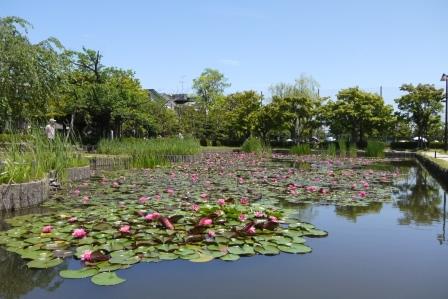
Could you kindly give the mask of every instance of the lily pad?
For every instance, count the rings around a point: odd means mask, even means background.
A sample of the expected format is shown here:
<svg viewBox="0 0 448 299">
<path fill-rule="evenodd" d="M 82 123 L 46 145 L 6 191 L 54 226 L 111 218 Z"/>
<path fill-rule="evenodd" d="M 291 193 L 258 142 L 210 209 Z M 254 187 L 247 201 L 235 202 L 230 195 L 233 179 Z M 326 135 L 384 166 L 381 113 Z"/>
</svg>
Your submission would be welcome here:
<svg viewBox="0 0 448 299">
<path fill-rule="evenodd" d="M 74 279 L 90 277 L 97 274 L 98 272 L 98 270 L 94 268 L 80 268 L 82 269 L 74 270 L 63 270 L 59 272 L 59 275 L 64 278 Z"/>
<path fill-rule="evenodd" d="M 107 286 L 116 285 L 122 283 L 126 281 L 125 279 L 121 278 L 114 272 L 101 272 L 101 273 L 94 275 L 91 279 L 92 283 L 97 284 L 95 285 Z"/>
</svg>

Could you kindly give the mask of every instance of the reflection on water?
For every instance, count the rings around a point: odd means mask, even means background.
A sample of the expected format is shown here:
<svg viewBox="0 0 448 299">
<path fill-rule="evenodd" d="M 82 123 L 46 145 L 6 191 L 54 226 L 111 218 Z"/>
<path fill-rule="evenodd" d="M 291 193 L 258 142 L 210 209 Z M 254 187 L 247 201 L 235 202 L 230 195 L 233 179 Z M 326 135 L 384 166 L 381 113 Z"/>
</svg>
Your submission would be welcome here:
<svg viewBox="0 0 448 299">
<path fill-rule="evenodd" d="M 442 220 L 444 213 L 442 205 L 441 188 L 437 181 L 424 169 L 420 167 L 408 168 L 404 178 L 396 184 L 398 191 L 394 196 L 395 200 L 395 205 L 403 212 L 402 216 L 398 220 L 399 224 L 406 225 L 412 224 L 421 225 L 429 225 L 435 222 L 439 222 Z"/>
<path fill-rule="evenodd" d="M 367 214 L 379 214 L 383 206 L 383 203 L 377 202 L 373 202 L 375 203 L 372 203 L 367 206 L 339 206 L 335 207 L 335 210 L 336 214 L 354 222 L 356 222 L 357 218 L 360 216 Z"/>
<path fill-rule="evenodd" d="M 66 263 L 64 263 L 57 267 L 43 270 L 29 269 L 26 265 L 27 261 L 23 260 L 20 256 L 14 253 L 8 252 L 1 248 L 0 249 L 0 298 L 19 298 L 35 288 L 42 288 L 49 292 L 56 290 L 62 283 L 62 278 L 58 276 L 59 271 L 67 268 Z"/>
</svg>

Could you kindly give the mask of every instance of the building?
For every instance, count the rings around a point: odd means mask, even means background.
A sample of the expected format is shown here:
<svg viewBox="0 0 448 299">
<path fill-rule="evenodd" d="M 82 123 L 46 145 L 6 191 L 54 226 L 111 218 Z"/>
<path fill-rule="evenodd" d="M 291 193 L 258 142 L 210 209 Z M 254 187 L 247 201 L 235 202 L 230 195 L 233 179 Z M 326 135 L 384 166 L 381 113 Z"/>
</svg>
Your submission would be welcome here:
<svg viewBox="0 0 448 299">
<path fill-rule="evenodd" d="M 160 93 L 158 92 L 154 89 L 147 89 L 148 95 L 150 100 L 159 101 L 164 102 L 166 107 L 170 109 L 175 109 L 175 107 L 186 105 L 193 105 L 194 103 L 194 99 L 190 96 L 187 94 L 181 93 L 183 94 L 172 94 Z"/>
</svg>

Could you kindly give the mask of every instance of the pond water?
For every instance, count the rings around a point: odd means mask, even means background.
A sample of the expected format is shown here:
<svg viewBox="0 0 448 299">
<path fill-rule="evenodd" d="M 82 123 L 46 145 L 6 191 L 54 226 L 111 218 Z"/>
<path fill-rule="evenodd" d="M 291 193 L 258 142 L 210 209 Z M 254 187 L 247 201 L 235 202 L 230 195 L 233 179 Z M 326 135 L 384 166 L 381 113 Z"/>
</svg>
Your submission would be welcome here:
<svg viewBox="0 0 448 299">
<path fill-rule="evenodd" d="M 285 254 L 274 256 L 255 256 L 242 258 L 235 262 L 226 262 L 219 260 L 198 264 L 180 260 L 137 264 L 129 269 L 117 271 L 120 276 L 127 279 L 126 283 L 111 287 L 102 287 L 92 284 L 89 279 L 75 280 L 63 279 L 58 276 L 59 271 L 79 262 L 70 259 L 55 268 L 44 270 L 27 269 L 26 264 L 17 254 L 7 252 L 0 248 L 0 298 L 221 298 L 427 298 L 448 298 L 448 288 L 445 275 L 448 263 L 448 248 L 445 239 L 445 214 L 446 194 L 441 185 L 420 166 L 414 163 L 407 162 L 399 164 L 402 175 L 394 184 L 396 188 L 392 203 L 374 203 L 368 206 L 347 207 L 328 205 L 302 205 L 296 209 L 301 219 L 329 232 L 328 238 L 307 239 L 307 244 L 314 249 L 312 253 L 303 255 Z"/>
</svg>

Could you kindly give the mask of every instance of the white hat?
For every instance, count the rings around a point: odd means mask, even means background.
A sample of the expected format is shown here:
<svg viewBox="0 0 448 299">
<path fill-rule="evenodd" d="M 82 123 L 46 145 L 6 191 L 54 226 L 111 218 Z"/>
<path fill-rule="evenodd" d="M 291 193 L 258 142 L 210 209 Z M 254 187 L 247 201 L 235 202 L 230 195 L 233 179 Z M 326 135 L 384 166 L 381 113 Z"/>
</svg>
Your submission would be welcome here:
<svg viewBox="0 0 448 299">
<path fill-rule="evenodd" d="M 56 120 L 52 118 L 48 121 L 51 122 L 56 122 Z"/>
</svg>

